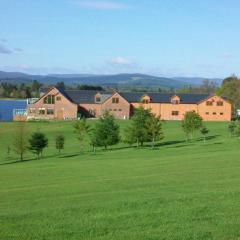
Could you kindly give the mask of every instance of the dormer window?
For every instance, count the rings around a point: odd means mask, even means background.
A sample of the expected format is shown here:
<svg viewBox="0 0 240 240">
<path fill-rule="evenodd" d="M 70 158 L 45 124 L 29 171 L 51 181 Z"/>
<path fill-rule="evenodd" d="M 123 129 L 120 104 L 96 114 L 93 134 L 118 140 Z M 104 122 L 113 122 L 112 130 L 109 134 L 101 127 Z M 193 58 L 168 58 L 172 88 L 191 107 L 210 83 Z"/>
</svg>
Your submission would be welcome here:
<svg viewBox="0 0 240 240">
<path fill-rule="evenodd" d="M 97 102 L 95 103 L 101 103 L 101 97 L 97 96 L 99 97 L 96 97 L 95 101 Z"/>
<path fill-rule="evenodd" d="M 181 102 L 178 100 L 172 100 L 172 104 L 179 104 Z"/>
<path fill-rule="evenodd" d="M 175 105 L 180 104 L 180 98 L 177 96 L 173 96 L 171 99 L 171 103 Z"/>
<path fill-rule="evenodd" d="M 213 106 L 213 102 L 211 101 L 207 101 L 206 104 L 208 106 Z"/>
<path fill-rule="evenodd" d="M 144 104 L 149 104 L 150 100 L 148 99 L 143 99 L 142 102 Z"/>
<path fill-rule="evenodd" d="M 145 104 L 149 104 L 151 100 L 151 98 L 147 95 L 143 96 L 141 99 L 141 103 Z"/>
<path fill-rule="evenodd" d="M 223 106 L 223 101 L 217 101 L 217 106 Z"/>
</svg>

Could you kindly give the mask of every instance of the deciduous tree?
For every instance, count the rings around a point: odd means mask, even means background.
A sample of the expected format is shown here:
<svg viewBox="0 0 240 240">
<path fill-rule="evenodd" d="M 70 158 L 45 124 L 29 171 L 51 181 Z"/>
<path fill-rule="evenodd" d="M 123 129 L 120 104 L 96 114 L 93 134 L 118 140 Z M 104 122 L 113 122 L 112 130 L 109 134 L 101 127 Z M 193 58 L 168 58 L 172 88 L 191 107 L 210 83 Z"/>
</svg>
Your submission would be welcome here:
<svg viewBox="0 0 240 240">
<path fill-rule="evenodd" d="M 155 141 L 158 141 L 164 138 L 162 130 L 162 121 L 160 117 L 161 116 L 156 116 L 156 114 L 150 114 L 146 121 L 146 127 L 148 131 L 148 135 L 150 136 L 152 144 L 152 149 L 154 149 L 155 145 Z"/>
<path fill-rule="evenodd" d="M 186 112 L 182 121 L 182 125 L 183 131 L 184 131 L 186 135 L 186 139 L 188 140 L 193 138 L 194 132 L 202 127 L 202 119 L 200 115 L 194 111 L 189 111 L 191 112 Z"/>
<path fill-rule="evenodd" d="M 87 123 L 86 119 L 84 118 L 81 119 L 76 121 L 73 126 L 74 126 L 74 132 L 75 132 L 80 143 L 80 147 L 83 152 L 84 147 L 84 143 L 86 142 L 87 133 L 89 129 L 89 125 Z"/>
<path fill-rule="evenodd" d="M 26 151 L 27 151 L 28 145 L 28 134 L 27 127 L 25 122 L 20 122 L 16 124 L 13 140 L 13 150 L 18 154 L 19 154 L 21 162 L 23 160 L 23 156 Z M 7 151 L 10 152 L 10 151 L 11 150 Z"/>
</svg>

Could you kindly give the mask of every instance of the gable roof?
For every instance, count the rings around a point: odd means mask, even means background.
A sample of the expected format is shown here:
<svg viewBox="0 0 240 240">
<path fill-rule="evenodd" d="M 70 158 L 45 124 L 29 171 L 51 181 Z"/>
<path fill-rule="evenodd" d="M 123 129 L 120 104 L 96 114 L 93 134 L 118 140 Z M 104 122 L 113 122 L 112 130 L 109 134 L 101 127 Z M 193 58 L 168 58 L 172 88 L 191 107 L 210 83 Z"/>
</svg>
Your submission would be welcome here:
<svg viewBox="0 0 240 240">
<path fill-rule="evenodd" d="M 103 101 L 108 97 L 112 95 L 111 93 L 103 92 L 95 90 L 59 90 L 59 92 L 60 92 L 72 102 L 78 104 L 84 103 L 88 103 L 92 104 L 95 103 L 95 95 L 98 93 L 100 93 L 103 98 L 102 102 Z"/>
<path fill-rule="evenodd" d="M 175 95 L 180 97 L 180 103 L 187 104 L 194 104 L 209 97 L 211 95 L 207 94 L 178 94 L 162 93 L 152 92 L 148 93 L 144 92 L 121 92 L 120 95 L 124 97 L 128 102 L 140 102 L 141 98 L 146 95 L 147 95 L 151 98 L 151 102 L 154 103 L 171 103 L 171 100 L 172 96 L 176 96 Z"/>
</svg>

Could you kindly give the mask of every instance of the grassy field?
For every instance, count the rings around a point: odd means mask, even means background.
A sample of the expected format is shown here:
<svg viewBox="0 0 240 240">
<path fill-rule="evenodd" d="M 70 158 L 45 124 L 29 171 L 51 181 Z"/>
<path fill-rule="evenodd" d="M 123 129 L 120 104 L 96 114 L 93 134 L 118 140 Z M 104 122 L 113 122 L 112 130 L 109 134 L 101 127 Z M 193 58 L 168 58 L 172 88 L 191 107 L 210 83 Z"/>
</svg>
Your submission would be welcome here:
<svg viewBox="0 0 240 240">
<path fill-rule="evenodd" d="M 120 144 L 111 150 L 98 150 L 96 156 L 91 151 L 90 146 L 86 146 L 86 152 L 80 153 L 79 144 L 73 133 L 72 122 L 56 122 L 46 123 L 28 123 L 30 131 L 39 129 L 48 135 L 50 143 L 48 148 L 44 153 L 44 158 L 36 161 L 31 153 L 26 154 L 27 161 L 16 163 L 17 157 L 12 151 L 7 156 L 7 146 L 10 146 L 14 133 L 14 123 L 0 123 L 0 240 L 7 240 L 36 240 L 87 239 L 110 240 L 126 239 L 137 240 L 146 239 L 150 240 L 169 239 L 240 239 L 240 140 L 228 136 L 227 123 L 207 123 L 210 130 L 209 138 L 205 145 L 199 135 L 195 135 L 195 140 L 190 143 L 186 143 L 179 122 L 168 122 L 164 124 L 165 138 L 156 150 L 151 150 L 147 147 L 141 149 L 131 148 L 124 144 Z M 60 157 L 54 147 L 54 138 L 59 131 L 66 136 L 66 147 Z M 120 122 L 122 129 L 129 122 Z"/>
</svg>

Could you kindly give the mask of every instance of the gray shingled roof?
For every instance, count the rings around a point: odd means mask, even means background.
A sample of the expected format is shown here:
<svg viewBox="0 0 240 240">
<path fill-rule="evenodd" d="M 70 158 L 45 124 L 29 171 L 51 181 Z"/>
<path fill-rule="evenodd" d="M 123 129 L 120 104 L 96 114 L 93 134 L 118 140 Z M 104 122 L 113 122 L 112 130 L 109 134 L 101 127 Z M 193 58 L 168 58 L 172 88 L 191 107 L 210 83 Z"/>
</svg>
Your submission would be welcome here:
<svg viewBox="0 0 240 240">
<path fill-rule="evenodd" d="M 151 98 L 151 102 L 154 103 L 171 103 L 171 97 L 175 95 L 173 94 L 165 93 L 149 92 L 151 93 L 139 92 L 121 92 L 120 95 L 124 97 L 128 102 L 140 102 L 142 96 L 147 95 Z M 211 95 L 205 94 L 175 94 L 180 97 L 180 102 L 184 104 L 197 103 L 209 97 Z"/>
<path fill-rule="evenodd" d="M 101 93 L 103 98 L 102 101 L 103 101 L 112 95 L 112 93 L 108 92 L 93 90 L 64 90 L 58 89 L 62 94 L 72 102 L 77 104 L 86 103 L 95 103 L 95 96 L 97 93 Z M 173 94 L 168 93 L 148 92 L 120 92 L 119 94 L 123 97 L 129 102 L 140 102 L 141 98 L 145 95 L 147 95 L 151 98 L 151 102 L 154 103 L 171 103 L 171 97 L 175 95 Z M 208 94 L 175 94 L 180 97 L 180 102 L 183 104 L 195 104 L 211 96 Z"/>
<path fill-rule="evenodd" d="M 109 97 L 113 94 L 107 92 L 103 92 L 95 90 L 60 90 L 60 92 L 72 102 L 77 104 L 86 103 L 95 103 L 95 96 L 97 93 L 101 93 L 104 100 L 108 97 Z"/>
</svg>

